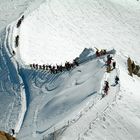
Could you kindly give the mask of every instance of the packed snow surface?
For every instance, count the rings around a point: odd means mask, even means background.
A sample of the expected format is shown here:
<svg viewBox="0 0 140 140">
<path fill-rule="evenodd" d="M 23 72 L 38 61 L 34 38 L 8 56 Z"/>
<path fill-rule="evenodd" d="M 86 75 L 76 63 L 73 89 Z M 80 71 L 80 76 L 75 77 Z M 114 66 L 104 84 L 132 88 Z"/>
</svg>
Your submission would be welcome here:
<svg viewBox="0 0 140 140">
<path fill-rule="evenodd" d="M 45 139 L 49 140 L 53 139 L 62 140 L 101 140 L 105 139 L 110 140 L 140 140 L 140 102 L 139 104 L 140 96 L 140 78 L 136 76 L 131 77 L 128 74 L 126 62 L 129 55 L 140 66 L 140 2 L 136 0 L 45 0 L 0 0 L 0 129 L 9 132 L 14 127 L 18 140 L 40 140 Z M 80 65 L 75 67 L 68 71 L 66 70 L 56 74 L 52 74 L 48 71 L 31 69 L 28 65 L 33 63 L 38 64 L 63 64 L 67 61 L 71 61 L 79 56 Z M 113 47 L 115 51 L 109 51 L 113 58 L 117 63 L 117 67 L 109 73 L 106 73 L 105 63 L 107 55 L 95 58 L 95 48 L 111 50 Z M 102 98 L 103 88 L 105 80 L 109 81 L 110 86 L 108 95 Z M 119 84 L 114 86 L 114 78 L 117 74 L 120 79 Z M 26 16 L 20 25 L 17 29 L 17 23 L 22 15 Z M 15 38 L 19 34 L 19 45 L 15 47 Z"/>
</svg>

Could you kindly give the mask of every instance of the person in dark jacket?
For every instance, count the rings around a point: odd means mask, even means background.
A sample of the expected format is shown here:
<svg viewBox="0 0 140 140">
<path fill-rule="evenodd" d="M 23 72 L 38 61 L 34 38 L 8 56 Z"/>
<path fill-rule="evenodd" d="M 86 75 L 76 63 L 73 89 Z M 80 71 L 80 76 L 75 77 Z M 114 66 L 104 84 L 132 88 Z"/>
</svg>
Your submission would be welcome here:
<svg viewBox="0 0 140 140">
<path fill-rule="evenodd" d="M 119 77 L 117 75 L 115 78 L 115 83 L 117 86 L 119 79 Z"/>
<path fill-rule="evenodd" d="M 17 25 L 17 29 L 19 27 L 24 19 L 24 15 L 22 15 L 22 17 L 18 20 Z"/>
<path fill-rule="evenodd" d="M 12 129 L 12 136 L 15 135 L 15 131 L 16 130 Z"/>
<path fill-rule="evenodd" d="M 15 44 L 17 48 L 19 44 L 19 35 L 17 35 L 15 39 Z"/>
<path fill-rule="evenodd" d="M 73 63 L 74 65 L 79 66 L 79 64 L 75 58 L 73 61 Z"/>
<path fill-rule="evenodd" d="M 96 57 L 99 57 L 100 55 L 100 53 L 97 49 L 96 53 Z"/>
<path fill-rule="evenodd" d="M 107 81 L 105 81 L 104 92 L 106 96 L 108 94 L 109 86 L 109 82 Z"/>
<path fill-rule="evenodd" d="M 16 54 L 14 50 L 12 52 L 14 57 L 15 53 Z"/>
<path fill-rule="evenodd" d="M 116 64 L 115 60 L 112 64 L 114 70 L 116 68 Z"/>
</svg>

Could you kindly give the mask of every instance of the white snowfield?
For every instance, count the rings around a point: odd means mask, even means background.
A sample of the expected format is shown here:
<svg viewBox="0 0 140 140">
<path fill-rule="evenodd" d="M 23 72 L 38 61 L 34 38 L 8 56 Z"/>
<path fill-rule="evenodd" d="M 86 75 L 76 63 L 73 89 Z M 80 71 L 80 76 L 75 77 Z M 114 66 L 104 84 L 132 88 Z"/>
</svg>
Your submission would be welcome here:
<svg viewBox="0 0 140 140">
<path fill-rule="evenodd" d="M 46 0 L 42 5 L 27 16 L 22 25 L 20 29 L 20 47 L 21 57 L 26 64 L 33 63 L 37 63 L 41 64 L 45 63 L 54 64 L 60 64 L 66 61 L 71 61 L 81 53 L 84 48 L 95 48 L 93 47 L 102 48 L 114 48 L 119 51 L 131 56 L 140 61 L 140 57 L 138 58 L 131 54 L 139 55 L 140 47 L 139 49 L 140 41 L 139 39 L 140 35 L 140 3 L 136 0 L 99 0 L 50 0 Z M 136 47 L 139 51 L 135 51 Z M 31 54 L 32 52 L 32 58 Z"/>
<path fill-rule="evenodd" d="M 15 129 L 17 139 L 22 140 L 96 140 L 140 140 L 140 88 L 140 78 L 136 76 L 131 77 L 128 74 L 126 62 L 129 55 L 140 66 L 140 1 L 136 0 L 44 0 L 0 0 L 0 129 L 11 133 L 11 129 Z M 29 64 L 63 64 L 67 61 L 71 62 L 79 55 L 80 64 L 69 71 L 64 71 L 56 74 L 52 74 L 45 70 L 37 70 L 29 68 Z M 109 52 L 117 63 L 117 67 L 109 73 L 106 72 L 105 62 L 107 55 L 96 58 L 94 47 L 101 49 L 114 50 Z M 108 80 L 110 86 L 108 95 L 102 98 L 103 89 L 105 80 Z M 115 86 L 114 83 L 116 74 L 120 79 L 119 84 Z M 23 14 L 25 17 L 17 29 L 17 23 Z M 19 35 L 19 45 L 16 47 L 15 39 Z"/>
</svg>

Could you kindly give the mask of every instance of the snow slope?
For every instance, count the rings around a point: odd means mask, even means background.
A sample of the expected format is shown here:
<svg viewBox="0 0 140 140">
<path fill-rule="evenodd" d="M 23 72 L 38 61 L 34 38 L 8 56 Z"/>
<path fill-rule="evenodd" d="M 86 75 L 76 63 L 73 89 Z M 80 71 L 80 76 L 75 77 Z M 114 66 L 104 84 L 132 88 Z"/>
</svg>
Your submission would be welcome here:
<svg viewBox="0 0 140 140">
<path fill-rule="evenodd" d="M 38 0 L 40 1 L 36 0 L 0 0 L 0 31 L 4 28 L 9 24 L 15 20 L 17 20 L 24 12 L 25 16 L 27 14 L 38 7 L 43 1 L 44 0 Z"/>
<path fill-rule="evenodd" d="M 0 106 L 0 116 L 1 120 L 0 125 L 0 129 L 7 131 L 7 132 L 11 130 L 10 129 L 14 128 L 16 133 L 17 132 L 18 132 L 21 126 L 23 120 L 24 114 L 26 110 L 26 105 L 25 94 L 24 89 L 22 85 L 22 80 L 18 73 L 18 70 L 17 63 L 13 57 L 10 45 L 11 42 L 9 42 L 11 36 L 10 35 L 11 28 L 8 26 L 5 31 L 2 32 L 0 36 L 1 37 L 0 48 L 1 49 L 0 54 L 0 97 L 1 97 L 0 100 L 1 105 Z"/>
<path fill-rule="evenodd" d="M 16 131 L 18 139 L 25 140 L 30 140 L 53 139 L 64 140 L 69 139 L 74 140 L 79 139 L 84 140 L 101 139 L 116 140 L 120 139 L 139 140 L 140 138 L 139 132 L 140 128 L 139 93 L 140 78 L 136 77 L 131 77 L 128 75 L 126 63 L 128 55 L 139 64 L 140 59 L 139 55 L 140 49 L 140 31 L 140 5 L 139 1 L 121 0 L 64 0 L 47 0 L 39 6 L 42 1 L 26 1 L 17 1 L 15 0 L 10 2 L 17 5 L 18 9 L 6 10 L 1 18 L 7 21 L 1 20 L 0 37 L 0 115 L 0 129 L 4 130 L 8 132 L 13 127 Z M 70 71 L 66 71 L 58 74 L 51 74 L 47 71 L 35 70 L 29 68 L 28 64 L 32 63 L 45 64 L 59 64 L 67 61 L 71 61 L 81 53 L 83 49 L 89 47 L 106 48 L 104 49 L 115 48 L 117 52 L 114 57 L 117 62 L 117 71 L 113 70 L 110 74 L 106 75 L 104 64 L 107 56 L 95 58 L 95 52 L 89 49 L 89 52 L 84 52 L 80 59 L 83 63 L 76 67 Z M 115 75 L 120 75 L 120 85 L 110 87 L 109 95 L 101 100 L 101 96 L 104 80 L 108 79 L 110 84 L 113 84 Z M 10 24 L 4 29 L 3 27 L 20 15 L 26 8 L 25 17 L 21 26 L 17 29 L 16 24 L 18 19 Z M 19 47 L 15 47 L 15 37 L 19 34 Z M 6 5 L 8 1 L 3 1 L 1 9 Z M 13 57 L 13 49 L 16 53 Z M 23 8 L 19 8 L 21 3 Z M 6 13 L 8 11 L 8 17 Z M 86 62 L 83 62 L 86 58 Z"/>
<path fill-rule="evenodd" d="M 128 140 L 126 139 L 135 140 L 139 140 L 140 138 L 139 132 L 140 130 L 140 113 L 139 109 L 140 105 L 139 103 L 140 95 L 139 96 L 140 90 L 139 86 L 140 84 L 140 80 L 139 78 L 135 76 L 132 79 L 131 77 L 127 75 L 127 71 L 123 68 L 125 68 L 123 64 L 121 63 L 125 64 L 124 58 L 120 58 L 120 56 L 117 56 L 118 62 L 120 64 L 119 69 L 120 67 L 120 91 L 117 95 L 116 101 L 109 106 L 106 111 L 101 114 L 96 121 L 94 119 L 89 126 L 89 128 L 82 133 L 79 139 L 82 140 L 87 140 L 96 139 L 101 140 L 105 139 L 110 140 L 116 139 L 117 140 Z"/>
<path fill-rule="evenodd" d="M 46 0 L 41 6 L 28 15 L 23 24 L 20 31 L 20 47 L 21 57 L 26 64 L 33 63 L 37 63 L 41 64 L 46 63 L 53 64 L 58 63 L 63 63 L 66 61 L 72 61 L 72 59 L 78 56 L 84 48 L 96 47 L 99 48 L 114 48 L 119 51 L 131 56 L 136 60 L 140 61 L 140 58 L 130 54 L 132 53 L 139 56 L 140 47 L 139 49 L 140 43 L 139 39 L 140 37 L 140 2 L 133 0 L 133 2 L 129 0 L 105 0 L 67 0 Z M 30 56 L 31 52 L 34 55 Z"/>
<path fill-rule="evenodd" d="M 11 129 L 14 128 L 16 133 L 19 132 L 24 116 L 24 114 L 26 110 L 26 100 L 24 86 L 22 79 L 20 76 L 18 72 L 19 66 L 16 60 L 13 56 L 13 51 L 14 49 L 12 44 L 14 44 L 14 40 L 15 40 L 13 32 L 14 27 L 17 21 L 11 23 L 12 21 L 17 19 L 24 12 L 25 12 L 25 16 L 30 10 L 32 10 L 40 5 L 39 4 L 43 1 L 36 2 L 38 1 L 34 1 L 32 4 L 33 1 L 27 1 L 23 0 L 19 1 L 15 0 L 13 1 L 9 0 L 5 1 L 1 0 L 0 3 L 0 129 L 11 133 Z M 10 24 L 12 25 L 7 25 Z"/>
<path fill-rule="evenodd" d="M 46 134 L 49 129 L 54 129 L 54 127 L 56 127 L 57 123 L 61 122 L 60 126 L 57 126 L 58 128 L 57 129 L 62 127 L 68 121 L 72 120 L 74 116 L 71 116 L 71 113 L 74 112 L 73 115 L 77 115 L 77 111 L 82 110 L 86 104 L 94 101 L 95 102 L 101 98 L 100 90 L 104 73 L 105 73 L 105 68 L 101 66 L 105 65 L 104 64 L 103 61 L 94 59 L 96 60 L 92 61 L 80 66 L 76 68 L 71 71 L 60 73 L 55 75 L 53 74 L 49 74 L 48 72 L 40 71 L 26 70 L 22 69 L 24 76 L 25 74 L 26 81 L 30 88 L 29 91 L 30 97 L 28 97 L 29 99 L 29 104 L 27 114 L 23 125 L 19 134 L 19 138 L 24 139 L 31 139 L 34 135 L 34 139 Z M 90 102 L 87 100 L 91 100 Z M 98 83 L 97 81 L 98 78 Z M 92 100 L 90 99 L 93 98 Z"/>
<path fill-rule="evenodd" d="M 94 106 L 88 109 L 90 110 L 87 110 L 86 114 L 81 117 L 81 119 L 80 119 L 76 122 L 67 128 L 65 130 L 62 134 L 61 131 L 62 130 L 58 130 L 56 133 L 58 134 L 56 136 L 58 140 L 64 140 L 68 139 L 66 140 L 76 139 L 80 139 L 82 134 L 89 129 L 90 126 L 93 121 L 97 120 L 100 115 L 107 109 L 110 104 L 116 100 L 116 95 L 119 91 L 119 85 L 115 86 L 110 87 L 109 94 L 108 96 L 98 102 L 94 105 L 92 105 Z M 117 74 L 118 75 L 117 69 L 113 70 L 110 74 L 106 74 L 106 78 L 108 82 L 109 80 L 110 85 L 114 85 L 114 78 Z"/>
</svg>

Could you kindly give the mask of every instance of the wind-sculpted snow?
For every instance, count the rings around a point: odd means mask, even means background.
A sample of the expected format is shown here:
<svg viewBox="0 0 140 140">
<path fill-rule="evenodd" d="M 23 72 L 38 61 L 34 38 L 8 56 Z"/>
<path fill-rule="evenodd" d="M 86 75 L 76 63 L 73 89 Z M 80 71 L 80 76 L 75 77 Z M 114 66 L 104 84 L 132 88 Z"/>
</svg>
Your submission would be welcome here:
<svg viewBox="0 0 140 140">
<path fill-rule="evenodd" d="M 32 133 L 35 135 L 45 133 L 47 132 L 47 130 L 63 120 L 64 119 L 68 119 L 68 117 L 71 113 L 71 112 L 75 112 L 78 108 L 82 108 L 79 106 L 84 106 L 84 102 L 85 104 L 90 98 L 94 97 L 95 101 L 99 99 L 101 96 L 99 92 L 100 92 L 101 82 L 105 71 L 103 67 L 101 67 L 105 64 L 103 62 L 99 60 L 94 59 L 90 62 L 88 62 L 83 65 L 82 64 L 79 66 L 70 71 L 65 71 L 61 73 L 56 74 L 52 74 L 47 71 L 43 70 L 33 70 L 22 68 L 21 71 L 24 83 L 27 83 L 26 87 L 28 87 L 26 91 L 26 95 L 28 107 L 23 124 L 19 136 L 22 139 L 27 139 L 26 135 L 28 138 L 32 137 Z"/>
<path fill-rule="evenodd" d="M 82 115 L 81 118 L 74 123 L 61 129 L 57 130 L 54 133 L 53 137 L 58 139 L 61 140 L 65 140 L 65 139 L 69 140 L 82 139 L 82 134 L 85 134 L 89 129 L 90 131 L 91 124 L 97 120 L 98 120 L 98 118 L 103 115 L 105 111 L 110 105 L 111 104 L 116 100 L 115 95 L 120 91 L 119 86 L 110 87 L 109 92 L 110 95 L 103 99 L 99 101 L 90 108 L 87 110 L 86 115 Z M 111 83 L 109 84 L 114 84 L 114 76 L 118 74 L 117 70 L 118 69 L 114 70 L 109 74 L 105 74 L 104 76 L 104 80 L 107 80 Z"/>
</svg>

